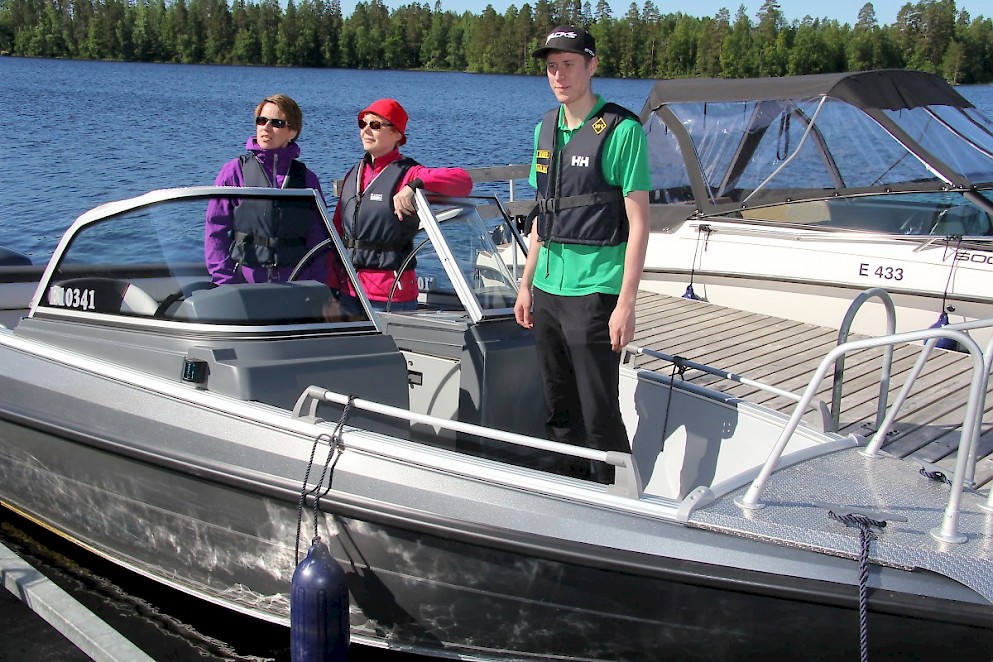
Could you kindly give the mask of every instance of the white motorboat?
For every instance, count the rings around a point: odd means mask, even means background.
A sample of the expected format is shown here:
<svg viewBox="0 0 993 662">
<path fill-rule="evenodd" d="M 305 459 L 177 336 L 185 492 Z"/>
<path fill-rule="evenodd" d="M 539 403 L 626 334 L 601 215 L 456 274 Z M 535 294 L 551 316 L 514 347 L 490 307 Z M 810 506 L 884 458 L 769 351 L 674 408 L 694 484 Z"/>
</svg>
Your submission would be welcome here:
<svg viewBox="0 0 993 662">
<path fill-rule="evenodd" d="M 653 181 L 650 238 L 642 287 L 655 292 L 699 298 L 716 304 L 837 328 L 855 295 L 874 286 L 889 292 L 896 307 L 897 330 L 919 329 L 940 323 L 993 317 L 993 124 L 940 77 L 910 70 L 876 71 L 746 80 L 700 79 L 663 80 L 655 84 L 640 116 L 648 135 Z M 868 335 L 886 332 L 884 306 L 874 299 L 856 316 L 851 329 Z"/>
<path fill-rule="evenodd" d="M 540 660 L 746 659 L 754 656 L 851 658 L 861 651 L 928 659 L 988 660 L 993 652 L 993 588 L 989 496 L 971 481 L 975 424 L 985 388 L 978 370 L 956 470 L 945 484 L 927 479 L 914 463 L 885 455 L 874 441 L 803 422 L 810 398 L 800 397 L 796 414 L 786 414 L 624 363 L 621 369 L 622 407 L 633 452 L 607 453 L 547 442 L 532 337 L 512 319 L 517 285 L 492 240 L 521 242 L 496 199 L 429 200 L 417 192 L 423 235 L 416 253 L 424 291 L 418 311 L 344 313 L 325 284 L 311 281 L 210 286 L 203 258 L 203 215 L 210 198 L 291 198 L 328 222 L 327 211 L 314 191 L 202 187 L 161 191 L 98 207 L 72 223 L 46 267 L 1 267 L 4 310 L 0 332 L 0 503 L 122 566 L 218 606 L 289 627 L 290 581 L 306 540 L 319 533 L 346 571 L 353 641 L 453 659 Z M 609 486 L 558 474 L 558 459 L 570 455 L 614 465 L 617 476 Z M 979 349 L 962 331 L 935 329 L 904 337 L 856 341 L 836 351 L 945 336 Z M 345 253 L 333 232 L 323 250 Z"/>
</svg>

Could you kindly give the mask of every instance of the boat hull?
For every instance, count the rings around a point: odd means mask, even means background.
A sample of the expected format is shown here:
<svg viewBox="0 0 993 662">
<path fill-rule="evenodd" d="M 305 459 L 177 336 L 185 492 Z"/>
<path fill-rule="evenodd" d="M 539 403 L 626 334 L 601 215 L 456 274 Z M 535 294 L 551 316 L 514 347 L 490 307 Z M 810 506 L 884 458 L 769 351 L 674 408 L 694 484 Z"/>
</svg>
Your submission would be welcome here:
<svg viewBox="0 0 993 662">
<path fill-rule="evenodd" d="M 919 250 L 919 243 L 883 238 L 871 242 L 864 236 L 783 228 L 760 227 L 737 223 L 709 222 L 710 233 L 698 233 L 699 222 L 686 222 L 672 233 L 652 232 L 640 287 L 645 290 L 681 297 L 692 283 L 695 296 L 717 305 L 839 329 L 854 299 L 870 288 L 885 289 L 894 302 L 896 332 L 923 329 L 935 324 L 944 309 L 952 323 L 993 317 L 993 300 L 989 297 L 987 283 L 993 271 L 993 252 L 950 249 L 941 243 Z M 871 297 L 858 311 L 849 330 L 866 335 L 884 335 L 887 329 L 886 311 L 879 297 Z M 982 347 L 990 339 L 989 331 L 973 333 Z"/>
<path fill-rule="evenodd" d="M 365 500 L 346 489 L 356 478 L 342 474 L 342 488 L 322 500 L 318 529 L 348 574 L 353 640 L 438 655 L 467 654 L 486 659 L 582 659 L 613 660 L 746 658 L 756 650 L 786 656 L 849 658 L 858 654 L 857 590 L 850 585 L 763 573 L 482 526 L 469 526 L 421 511 Z M 276 623 L 288 624 L 289 583 L 294 567 L 298 499 L 289 480 L 250 480 L 246 472 L 231 471 L 226 481 L 204 466 L 182 466 L 177 457 L 142 457 L 114 451 L 112 441 L 59 431 L 58 426 L 18 420 L 8 412 L 0 430 L 0 484 L 4 503 L 103 556 L 141 574 L 220 605 Z M 871 650 L 889 655 L 902 652 L 930 660 L 955 649 L 960 659 L 988 659 L 993 641 L 993 620 L 987 608 L 880 591 L 871 595 Z M 713 549 L 727 537 L 659 522 L 657 535 Z M 310 507 L 303 514 L 303 539 L 314 531 Z M 839 565 L 856 575 L 855 563 L 834 558 Z M 748 543 L 754 553 L 766 545 Z"/>
</svg>

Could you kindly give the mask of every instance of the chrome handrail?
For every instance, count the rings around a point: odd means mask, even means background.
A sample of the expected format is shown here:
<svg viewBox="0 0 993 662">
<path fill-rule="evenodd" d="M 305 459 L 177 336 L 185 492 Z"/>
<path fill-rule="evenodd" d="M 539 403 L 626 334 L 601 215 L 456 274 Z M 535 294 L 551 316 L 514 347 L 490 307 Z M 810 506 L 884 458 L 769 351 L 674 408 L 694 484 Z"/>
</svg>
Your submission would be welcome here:
<svg viewBox="0 0 993 662">
<path fill-rule="evenodd" d="M 839 330 L 838 343 L 840 345 L 848 341 L 851 326 L 857 313 L 865 302 L 874 297 L 879 298 L 885 307 L 887 320 L 886 335 L 893 335 L 896 329 L 895 308 L 891 295 L 883 288 L 870 288 L 859 294 L 853 301 L 847 311 Z M 893 356 L 893 346 L 888 344 L 884 350 L 883 364 L 881 373 L 879 397 L 877 403 L 876 430 L 880 427 L 885 416 Z M 832 389 L 832 399 L 831 406 L 833 430 L 840 428 L 840 416 L 845 356 L 841 354 L 836 361 Z"/>
<path fill-rule="evenodd" d="M 681 357 L 630 344 L 625 347 L 626 353 L 648 356 L 665 361 L 677 366 L 684 366 L 731 381 L 737 382 L 799 403 L 802 397 L 795 393 L 781 389 L 775 386 L 716 368 Z M 807 408 L 817 411 L 821 417 L 821 431 L 836 431 L 832 426 L 831 412 L 824 401 L 819 399 L 815 399 L 808 404 Z"/>
<path fill-rule="evenodd" d="M 616 467 L 615 482 L 607 486 L 608 492 L 639 499 L 643 492 L 643 484 L 631 453 L 598 450 L 566 443 L 558 442 L 418 413 L 405 409 L 337 393 L 318 386 L 312 385 L 305 389 L 296 402 L 293 411 L 294 418 L 316 418 L 317 405 L 321 402 L 331 402 L 410 422 L 478 436 L 497 441 L 603 462 Z"/>
<path fill-rule="evenodd" d="M 775 469 L 789 441 L 799 424 L 800 420 L 831 365 L 838 357 L 851 352 L 900 343 L 925 341 L 941 338 L 948 338 L 956 341 L 968 351 L 973 361 L 973 374 L 961 432 L 957 459 L 948 501 L 941 524 L 930 531 L 931 536 L 944 543 L 963 543 L 968 539 L 958 532 L 959 505 L 969 465 L 975 463 L 974 450 L 988 377 L 986 360 L 976 341 L 963 331 L 949 325 L 944 327 L 914 331 L 877 338 L 869 338 L 842 344 L 832 349 L 820 363 L 789 420 L 759 473 L 743 496 L 733 499 L 742 510 L 756 510 L 765 507 L 759 499 L 771 474 Z M 990 326 L 993 320 L 980 320 L 973 323 L 963 323 L 959 325 Z"/>
</svg>

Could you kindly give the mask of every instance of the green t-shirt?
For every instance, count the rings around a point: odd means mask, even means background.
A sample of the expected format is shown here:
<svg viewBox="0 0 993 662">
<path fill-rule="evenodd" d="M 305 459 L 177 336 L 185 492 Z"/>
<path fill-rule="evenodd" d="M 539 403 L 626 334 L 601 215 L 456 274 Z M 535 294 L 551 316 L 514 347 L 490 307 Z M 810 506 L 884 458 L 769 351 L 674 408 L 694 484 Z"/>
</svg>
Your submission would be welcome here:
<svg viewBox="0 0 993 662">
<path fill-rule="evenodd" d="M 532 285 L 547 293 L 565 296 L 582 296 L 595 293 L 620 294 L 627 243 L 623 242 L 617 246 L 599 246 L 554 242 L 545 242 L 540 250 Z M 651 191 L 651 183 L 646 135 L 638 121 L 624 118 L 607 137 L 601 160 L 601 171 L 609 185 L 620 187 L 624 195 L 634 191 Z M 563 146 L 568 143 L 574 133 L 596 116 L 606 103 L 600 95 L 596 95 L 597 101 L 590 113 L 580 126 L 570 130 L 565 126 L 561 106 L 559 111 L 558 136 L 559 145 Z M 529 178 L 531 185 L 537 187 L 534 155 Z M 534 140 L 536 153 L 541 126 L 541 122 L 535 127 Z"/>
</svg>

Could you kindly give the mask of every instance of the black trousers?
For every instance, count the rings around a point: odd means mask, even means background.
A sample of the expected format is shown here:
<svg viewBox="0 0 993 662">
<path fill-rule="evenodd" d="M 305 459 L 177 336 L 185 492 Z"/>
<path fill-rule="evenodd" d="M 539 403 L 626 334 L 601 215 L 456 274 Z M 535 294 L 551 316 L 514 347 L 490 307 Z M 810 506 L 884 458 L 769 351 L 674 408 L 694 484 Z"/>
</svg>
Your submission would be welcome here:
<svg viewBox="0 0 993 662">
<path fill-rule="evenodd" d="M 621 417 L 619 403 L 619 372 L 620 354 L 611 350 L 608 322 L 619 298 L 615 295 L 597 294 L 576 297 L 551 295 L 535 288 L 533 295 L 533 327 L 545 401 L 550 413 L 547 424 L 550 439 L 606 451 L 630 452 L 630 447 Z M 584 467 L 588 470 L 589 462 L 581 461 L 582 467 L 568 473 L 582 476 Z M 603 478 L 605 466 L 593 466 L 598 479 Z"/>
</svg>

